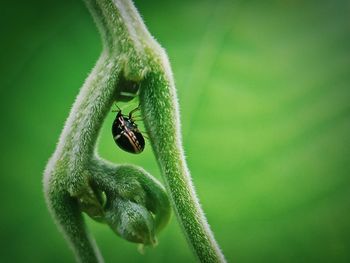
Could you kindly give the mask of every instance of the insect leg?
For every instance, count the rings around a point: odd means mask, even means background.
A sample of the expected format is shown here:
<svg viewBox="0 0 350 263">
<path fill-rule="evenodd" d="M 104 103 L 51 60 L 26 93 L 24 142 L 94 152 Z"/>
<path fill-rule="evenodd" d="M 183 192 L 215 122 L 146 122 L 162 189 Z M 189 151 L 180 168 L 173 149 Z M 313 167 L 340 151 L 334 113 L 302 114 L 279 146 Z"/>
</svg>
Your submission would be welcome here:
<svg viewBox="0 0 350 263">
<path fill-rule="evenodd" d="M 138 107 L 134 109 L 131 111 L 130 111 L 129 115 L 129 119 L 132 119 L 132 114 L 137 111 L 140 110 L 140 105 L 138 105 Z"/>
</svg>

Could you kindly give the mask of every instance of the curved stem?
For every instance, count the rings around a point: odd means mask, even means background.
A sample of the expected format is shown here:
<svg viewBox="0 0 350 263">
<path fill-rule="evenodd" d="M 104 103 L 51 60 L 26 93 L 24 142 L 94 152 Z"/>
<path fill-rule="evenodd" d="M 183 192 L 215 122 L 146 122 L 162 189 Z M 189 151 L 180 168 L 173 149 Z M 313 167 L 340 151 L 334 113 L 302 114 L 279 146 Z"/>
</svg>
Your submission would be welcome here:
<svg viewBox="0 0 350 263">
<path fill-rule="evenodd" d="M 168 221 L 170 214 L 167 197 L 161 186 L 144 171 L 131 166 L 112 166 L 100 159 L 95 151 L 97 138 L 103 122 L 113 102 L 117 100 L 127 101 L 135 97 L 140 89 L 141 109 L 153 149 L 170 194 L 173 207 L 189 243 L 201 262 L 225 262 L 224 257 L 219 248 L 208 225 L 195 193 L 185 159 L 181 142 L 179 114 L 175 87 L 167 55 L 149 33 L 136 9 L 130 0 L 85 0 L 101 33 L 103 40 L 103 52 L 95 67 L 85 82 L 75 102 L 67 120 L 55 152 L 46 167 L 44 179 L 44 188 L 49 208 L 72 246 L 79 262 L 102 262 L 102 258 L 85 228 L 81 212 L 85 212 L 95 219 L 107 222 L 117 233 L 130 241 L 147 244 L 155 244 L 154 232 L 160 230 Z M 105 207 L 102 201 L 101 193 L 106 194 L 108 200 Z"/>
<path fill-rule="evenodd" d="M 67 120 L 56 150 L 46 167 L 44 181 L 44 189 L 49 207 L 51 211 L 74 251 L 79 262 L 103 262 L 99 252 L 92 239 L 88 235 L 76 197 L 84 195 L 93 202 L 98 203 L 95 199 L 93 191 L 88 184 L 91 176 L 87 168 L 88 163 L 93 155 L 98 133 L 101 127 L 102 122 L 110 107 L 113 101 L 115 90 L 114 86 L 120 73 L 120 66 L 118 60 L 109 59 L 103 52 L 94 69 L 86 81 L 78 96 L 70 114 Z M 109 62 L 114 67 L 108 67 Z"/>
<path fill-rule="evenodd" d="M 78 261 L 84 263 L 88 263 L 103 262 L 103 259 L 96 245 L 94 240 L 88 233 L 84 222 L 82 213 L 80 212 L 78 202 L 73 198 L 65 191 L 55 191 L 51 188 L 52 190 L 46 193 L 49 204 L 50 210 L 54 213 L 56 221 L 61 228 L 62 231 L 69 243 L 74 252 L 76 257 Z"/>
<path fill-rule="evenodd" d="M 157 159 L 166 183 L 166 187 L 170 195 L 173 206 L 177 216 L 189 243 L 201 262 L 225 262 L 225 258 L 216 242 L 201 208 L 193 186 L 191 181 L 191 177 L 185 159 L 181 139 L 179 116 L 177 100 L 174 84 L 171 76 L 164 74 L 167 70 L 164 68 L 169 67 L 167 60 L 163 60 L 163 64 L 154 63 L 154 70 L 144 80 L 140 96 L 141 106 L 145 124 Z"/>
<path fill-rule="evenodd" d="M 46 167 L 44 175 L 44 190 L 47 203 L 50 210 L 74 251 L 78 262 L 103 262 L 102 258 L 92 238 L 90 238 L 86 229 L 78 203 L 80 199 L 95 206 L 97 213 L 101 213 L 99 201 L 90 185 L 92 178 L 89 164 L 96 154 L 95 149 L 97 138 L 104 119 L 109 111 L 113 102 L 125 91 L 129 96 L 123 96 L 124 100 L 130 100 L 136 95 L 137 89 L 128 90 L 129 86 L 123 85 L 128 81 L 139 81 L 146 70 L 141 55 L 140 45 L 135 39 L 131 38 L 125 20 L 121 17 L 120 12 L 111 0 L 87 0 L 85 1 L 95 20 L 102 36 L 104 49 L 94 68 L 82 87 L 66 122 L 55 151 Z"/>
</svg>

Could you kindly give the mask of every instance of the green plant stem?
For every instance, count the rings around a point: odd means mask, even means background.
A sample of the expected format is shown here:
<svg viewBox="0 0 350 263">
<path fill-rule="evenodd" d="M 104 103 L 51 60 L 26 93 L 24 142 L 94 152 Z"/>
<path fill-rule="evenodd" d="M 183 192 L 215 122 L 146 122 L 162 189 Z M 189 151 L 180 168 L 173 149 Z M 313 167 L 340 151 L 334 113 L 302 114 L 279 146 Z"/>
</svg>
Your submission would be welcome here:
<svg viewBox="0 0 350 263">
<path fill-rule="evenodd" d="M 98 132 L 101 127 L 103 118 L 107 113 L 112 101 L 114 89 L 105 87 L 112 87 L 106 84 L 110 79 L 101 76 L 117 76 L 106 67 L 107 59 L 106 53 L 103 53 L 97 63 L 94 69 L 81 90 L 69 116 L 59 141 L 58 146 L 45 171 L 44 188 L 49 207 L 75 253 L 77 258 L 81 262 L 102 262 L 100 254 L 92 239 L 88 235 L 76 197 L 82 195 L 86 192 L 88 195 L 93 196 L 93 191 L 89 185 L 91 174 L 87 168 L 93 152 L 97 137 Z M 110 99 L 100 99 L 105 96 Z"/>
<path fill-rule="evenodd" d="M 183 149 L 181 143 L 181 139 L 177 101 L 174 84 L 172 77 L 163 73 L 168 71 L 164 68 L 159 68 L 159 64 L 157 63 L 153 72 L 146 77 L 140 96 L 141 105 L 145 123 L 153 148 L 155 154 L 166 183 L 166 187 L 170 195 L 175 212 L 186 236 L 189 243 L 201 262 L 225 262 L 225 259 L 216 242 L 201 208 L 193 186 L 191 181 L 191 177 L 185 159 Z M 168 67 L 168 65 L 163 65 L 163 67 Z"/>
<path fill-rule="evenodd" d="M 44 188 L 49 208 L 73 249 L 79 262 L 102 262 L 103 260 L 92 238 L 88 234 L 80 211 L 84 211 L 97 220 L 102 220 L 107 214 L 98 194 L 105 192 L 108 198 L 120 198 L 112 204 L 118 205 L 123 200 L 123 208 L 131 200 L 135 211 L 144 205 L 155 214 L 156 230 L 161 229 L 169 219 L 168 201 L 160 185 L 144 171 L 131 166 L 116 166 L 103 161 L 95 151 L 98 135 L 104 120 L 114 101 L 122 100 L 127 101 L 134 98 L 140 90 L 141 110 L 152 147 L 165 180 L 167 189 L 170 194 L 172 205 L 189 243 L 201 262 L 225 262 L 224 257 L 219 248 L 208 225 L 195 193 L 185 159 L 181 142 L 179 114 L 175 86 L 166 53 L 148 32 L 132 2 L 128 0 L 85 0 L 88 7 L 100 31 L 103 41 L 103 51 L 95 67 L 85 82 L 74 104 L 66 123 L 55 152 L 45 169 Z M 130 177 L 135 183 L 131 191 L 123 181 Z M 150 206 L 143 198 L 148 198 L 155 204 Z M 115 226 L 116 222 L 112 217 L 111 226 Z"/>
<path fill-rule="evenodd" d="M 121 92 L 128 92 L 120 84 L 120 78 L 135 81 L 142 79 L 144 67 L 139 55 L 140 51 L 135 49 L 141 45 L 135 45 L 127 30 L 126 22 L 121 16 L 113 2 L 109 0 L 85 0 L 102 35 L 103 43 L 103 51 L 93 70 L 85 82 L 74 104 L 59 140 L 58 145 L 45 170 L 44 183 L 44 191 L 48 205 L 55 219 L 73 250 L 79 262 L 104 262 L 93 240 L 88 233 L 82 217 L 76 197 L 83 197 L 98 205 L 93 190 L 90 185 L 93 175 L 89 169 L 92 159 L 96 158 L 95 148 L 98 135 L 104 119 L 111 108 L 112 104 Z"/>
</svg>

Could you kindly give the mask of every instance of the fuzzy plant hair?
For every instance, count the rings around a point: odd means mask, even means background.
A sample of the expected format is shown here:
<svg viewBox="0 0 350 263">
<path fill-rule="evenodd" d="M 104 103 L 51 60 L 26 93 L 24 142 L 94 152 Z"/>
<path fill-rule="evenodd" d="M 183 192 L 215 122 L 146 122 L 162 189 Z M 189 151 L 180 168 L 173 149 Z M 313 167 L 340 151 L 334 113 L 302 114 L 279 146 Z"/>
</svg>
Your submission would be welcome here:
<svg viewBox="0 0 350 263">
<path fill-rule="evenodd" d="M 84 0 L 92 15 L 102 36 L 103 50 L 95 66 L 80 91 L 68 117 L 54 153 L 47 165 L 44 175 L 44 193 L 50 212 L 72 249 L 78 262 L 104 262 L 102 257 L 84 222 L 83 212 L 97 221 L 106 224 L 119 236 L 129 241 L 145 245 L 153 245 L 157 243 L 156 234 L 169 222 L 172 207 L 190 246 L 200 262 L 226 262 L 216 242 L 197 199 L 185 159 L 181 139 L 179 114 L 177 98 L 173 77 L 166 53 L 150 34 L 133 4 L 130 0 Z M 141 113 L 150 142 L 165 183 L 165 188 L 145 170 L 132 164 L 117 165 L 102 159 L 96 152 L 97 139 L 103 122 L 114 102 L 131 100 L 136 97 L 139 101 Z"/>
</svg>

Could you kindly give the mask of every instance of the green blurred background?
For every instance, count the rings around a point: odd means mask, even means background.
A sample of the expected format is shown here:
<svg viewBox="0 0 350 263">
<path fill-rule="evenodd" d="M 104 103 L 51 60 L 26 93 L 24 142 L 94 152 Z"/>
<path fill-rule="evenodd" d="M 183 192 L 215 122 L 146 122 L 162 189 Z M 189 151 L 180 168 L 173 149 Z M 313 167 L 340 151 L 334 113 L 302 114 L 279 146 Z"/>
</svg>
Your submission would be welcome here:
<svg viewBox="0 0 350 263">
<path fill-rule="evenodd" d="M 217 239 L 230 262 L 350 262 L 350 1 L 145 1 L 137 0 L 136 4 L 151 32 L 166 49 L 171 61 L 178 90 L 186 155 L 200 200 Z M 82 1 L 22 0 L 1 3 L 1 80 L 1 156 L 0 198 L 1 202 L 0 231 L 0 262 L 74 262 L 73 256 L 49 215 L 42 194 L 42 173 L 48 159 L 52 153 L 68 113 L 81 85 L 99 56 L 101 45 L 98 33 L 89 14 Z M 88 224 L 107 262 L 195 262 L 194 257 L 188 247 L 174 216 L 170 224 L 159 236 L 159 246 L 154 249 L 147 249 L 145 255 L 138 254 L 135 245 L 116 237 L 107 227 L 88 220 Z M 111 113 L 105 122 L 100 140 L 99 151 L 103 157 L 117 163 L 134 163 L 143 167 L 156 177 L 162 179 L 149 145 L 143 154 L 136 156 L 123 152 L 116 147 L 109 131 L 115 114 Z"/>
</svg>

